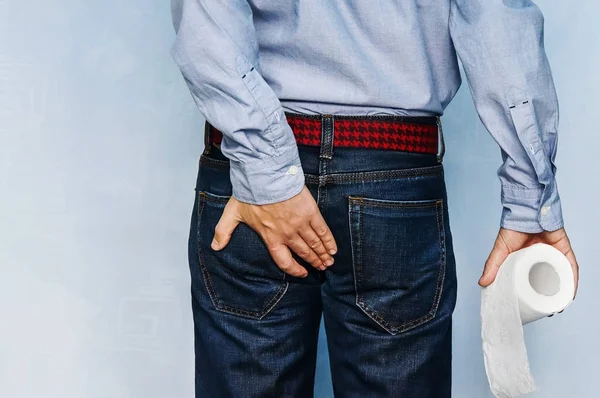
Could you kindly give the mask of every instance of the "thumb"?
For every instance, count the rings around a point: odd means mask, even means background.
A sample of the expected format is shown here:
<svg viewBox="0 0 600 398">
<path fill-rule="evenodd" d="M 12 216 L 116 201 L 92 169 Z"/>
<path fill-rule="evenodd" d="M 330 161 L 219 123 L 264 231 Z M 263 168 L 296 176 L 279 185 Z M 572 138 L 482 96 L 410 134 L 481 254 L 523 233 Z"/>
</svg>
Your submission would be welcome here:
<svg viewBox="0 0 600 398">
<path fill-rule="evenodd" d="M 229 242 L 232 234 L 235 229 L 240 222 L 240 218 L 238 217 L 237 213 L 233 207 L 228 204 L 225 208 L 223 213 L 220 219 L 215 228 L 215 233 L 210 247 L 214 250 L 222 250 Z"/>
<path fill-rule="evenodd" d="M 479 285 L 483 287 L 487 287 L 495 280 L 496 276 L 501 265 L 506 259 L 508 257 L 509 251 L 505 248 L 497 241 L 485 264 L 484 270 L 479 280 Z"/>
</svg>

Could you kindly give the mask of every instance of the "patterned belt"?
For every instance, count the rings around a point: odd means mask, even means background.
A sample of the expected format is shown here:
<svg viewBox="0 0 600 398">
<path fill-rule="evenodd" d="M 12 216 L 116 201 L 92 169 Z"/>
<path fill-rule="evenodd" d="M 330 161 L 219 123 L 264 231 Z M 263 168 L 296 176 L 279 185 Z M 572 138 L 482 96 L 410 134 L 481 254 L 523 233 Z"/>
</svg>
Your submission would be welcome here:
<svg viewBox="0 0 600 398">
<path fill-rule="evenodd" d="M 294 134 L 298 145 L 315 146 L 320 147 L 323 127 L 322 122 L 324 117 L 331 117 L 333 121 L 333 147 L 367 148 L 421 153 L 438 154 L 438 117 L 375 116 L 317 115 L 303 115 L 285 112 L 286 118 Z M 222 139 L 222 133 L 207 122 L 207 131 L 210 131 L 208 143 L 220 144 Z"/>
</svg>

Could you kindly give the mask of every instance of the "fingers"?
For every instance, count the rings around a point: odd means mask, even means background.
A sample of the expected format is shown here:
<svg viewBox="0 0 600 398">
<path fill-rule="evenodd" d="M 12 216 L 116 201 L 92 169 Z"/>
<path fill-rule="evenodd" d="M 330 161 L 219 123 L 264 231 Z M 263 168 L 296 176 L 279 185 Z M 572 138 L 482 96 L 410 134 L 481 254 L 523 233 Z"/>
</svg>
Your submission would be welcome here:
<svg viewBox="0 0 600 398">
<path fill-rule="evenodd" d="M 282 244 L 271 246 L 267 244 L 271 256 L 280 269 L 286 273 L 295 277 L 304 278 L 308 275 L 308 271 L 294 260 L 290 251 L 288 247 Z"/>
<path fill-rule="evenodd" d="M 326 250 L 330 255 L 334 255 L 337 251 L 337 246 L 335 240 L 331 231 L 323 218 L 320 213 L 317 213 L 315 217 L 312 218 L 310 224 L 317 235 L 323 244 Z"/>
<path fill-rule="evenodd" d="M 489 286 L 495 279 L 499 269 L 510 253 L 539 242 L 551 245 L 561 251 L 567 258 L 571 265 L 574 277 L 574 284 L 575 290 L 573 300 L 577 296 L 579 277 L 579 267 L 568 238 L 564 229 L 550 232 L 545 232 L 538 234 L 530 234 L 501 228 L 491 253 L 486 262 L 483 273 L 478 283 L 483 287 Z"/>
<path fill-rule="evenodd" d="M 574 276 L 575 288 L 575 293 L 573 299 L 576 297 L 578 288 L 579 274 L 579 267 L 573 251 L 569 249 L 569 252 L 565 254 L 567 258 L 571 264 Z"/>
<path fill-rule="evenodd" d="M 321 259 L 311 247 L 307 243 L 299 234 L 286 245 L 295 252 L 299 256 L 314 267 L 320 270 L 325 270 L 327 267 Z"/>
<path fill-rule="evenodd" d="M 484 270 L 482 275 L 479 281 L 479 285 L 483 287 L 489 286 L 495 279 L 499 269 L 501 265 L 505 260 L 509 253 L 508 249 L 506 248 L 497 240 L 485 264 Z"/>
<path fill-rule="evenodd" d="M 224 209 L 223 213 L 215 228 L 215 232 L 211 246 L 212 250 L 221 250 L 229 243 L 232 233 L 240 222 L 239 216 L 232 202 L 228 202 Z"/>
<path fill-rule="evenodd" d="M 306 243 L 307 247 L 311 249 L 311 250 L 319 260 L 318 265 L 313 264 L 311 261 L 307 261 L 320 270 L 323 266 L 327 267 L 332 265 L 334 261 L 333 257 L 328 253 L 323 242 L 313 229 L 309 227 L 303 230 L 299 233 L 300 238 Z M 303 258 L 306 260 L 302 255 L 298 254 Z"/>
<path fill-rule="evenodd" d="M 294 260 L 291 250 L 306 262 L 318 269 L 323 270 L 334 263 L 332 257 L 337 251 L 337 246 L 332 233 L 320 213 L 312 195 L 305 186 L 301 193 L 290 199 L 284 201 L 266 205 L 253 205 L 235 201 L 229 201 L 215 230 L 214 240 L 211 245 L 215 250 L 219 250 L 226 246 L 234 229 L 240 222 L 244 222 L 261 236 L 277 265 L 285 272 L 294 276 L 303 277 L 308 275 L 308 271 Z"/>
<path fill-rule="evenodd" d="M 564 254 L 567 258 L 571 265 L 574 277 L 574 283 L 575 291 L 573 299 L 576 297 L 578 288 L 579 276 L 579 268 L 577 260 L 573 250 L 571 246 L 570 240 L 564 228 L 554 231 L 545 233 L 545 243 L 549 244 L 553 246 Z"/>
</svg>

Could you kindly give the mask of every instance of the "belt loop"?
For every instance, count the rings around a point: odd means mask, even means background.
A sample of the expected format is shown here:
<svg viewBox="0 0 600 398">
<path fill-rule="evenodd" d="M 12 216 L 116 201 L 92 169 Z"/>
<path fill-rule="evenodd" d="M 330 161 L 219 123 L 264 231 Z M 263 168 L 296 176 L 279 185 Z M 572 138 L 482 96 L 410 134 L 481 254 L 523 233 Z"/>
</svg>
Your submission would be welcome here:
<svg viewBox="0 0 600 398">
<path fill-rule="evenodd" d="M 330 160 L 332 157 L 333 149 L 334 127 L 334 120 L 333 115 L 328 114 L 324 114 L 321 118 L 321 122 L 322 128 L 321 135 L 320 158 Z"/>
<path fill-rule="evenodd" d="M 210 154 L 211 143 L 210 140 L 210 128 L 211 126 L 208 121 L 205 121 L 204 138 L 204 147 L 203 154 L 206 155 Z"/>
<path fill-rule="evenodd" d="M 437 157 L 438 163 L 442 163 L 445 152 L 445 145 L 443 131 L 441 120 L 441 116 L 437 116 L 436 118 L 438 129 L 438 135 L 440 142 L 439 147 L 439 151 Z"/>
</svg>

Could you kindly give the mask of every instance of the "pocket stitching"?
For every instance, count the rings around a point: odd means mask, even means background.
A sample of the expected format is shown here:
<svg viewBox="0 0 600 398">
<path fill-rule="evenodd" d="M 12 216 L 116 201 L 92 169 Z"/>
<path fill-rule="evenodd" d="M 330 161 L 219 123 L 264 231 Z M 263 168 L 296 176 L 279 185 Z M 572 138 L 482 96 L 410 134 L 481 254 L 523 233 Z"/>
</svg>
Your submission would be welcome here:
<svg viewBox="0 0 600 398">
<path fill-rule="evenodd" d="M 444 175 L 444 168 L 442 164 L 437 165 L 406 169 L 382 170 L 355 172 L 335 173 L 324 176 L 326 184 L 337 184 L 360 183 L 394 179 L 395 180 L 411 178 L 436 177 Z M 318 184 L 320 181 L 320 176 L 312 174 L 305 174 L 307 183 L 312 184 Z"/>
<path fill-rule="evenodd" d="M 348 196 L 350 202 L 357 204 L 362 207 L 362 206 L 379 207 L 396 209 L 409 208 L 424 208 L 437 207 L 444 204 L 441 199 L 426 200 L 420 201 L 391 201 L 360 197 L 352 196 Z"/>
<path fill-rule="evenodd" d="M 285 281 L 285 273 L 283 279 L 284 283 L 278 290 L 271 300 L 266 303 L 260 311 L 251 311 L 239 309 L 226 304 L 221 304 L 212 283 L 209 271 L 204 262 L 202 249 L 199 243 L 197 246 L 200 266 L 204 281 L 206 287 L 214 307 L 218 310 L 227 313 L 258 319 L 264 318 L 278 303 L 286 292 L 290 283 Z M 200 230 L 205 203 L 212 200 L 215 203 L 223 203 L 227 200 L 210 196 L 204 191 L 199 191 L 201 205 L 198 209 L 198 221 L 197 229 Z"/>
<path fill-rule="evenodd" d="M 207 167 L 216 169 L 221 170 L 227 170 L 230 168 L 229 161 L 217 159 L 212 158 L 204 154 L 201 154 L 199 164 Z"/>
<path fill-rule="evenodd" d="M 350 201 L 350 210 L 352 213 L 352 205 L 358 206 L 358 213 L 354 211 L 359 217 L 357 221 L 359 226 L 359 245 L 356 244 L 353 233 L 350 234 L 353 260 L 353 269 L 355 281 L 356 304 L 366 315 L 392 335 L 398 334 L 409 330 L 419 326 L 429 321 L 435 317 L 441 298 L 446 269 L 445 240 L 445 229 L 443 223 L 443 199 L 437 199 L 433 202 L 429 203 L 385 202 L 380 202 L 376 200 L 372 202 L 359 197 L 349 197 Z M 359 293 L 358 284 L 362 279 L 363 258 L 362 255 L 362 242 L 364 241 L 363 214 L 363 209 L 365 203 L 372 204 L 379 207 L 394 208 L 423 208 L 436 207 L 436 222 L 438 229 L 438 233 L 440 249 L 440 268 L 438 272 L 434 297 L 432 307 L 427 314 L 419 318 L 408 321 L 398 325 L 394 325 L 382 317 L 365 302 L 363 295 Z M 354 261 L 355 253 L 357 253 L 359 262 Z"/>
</svg>

